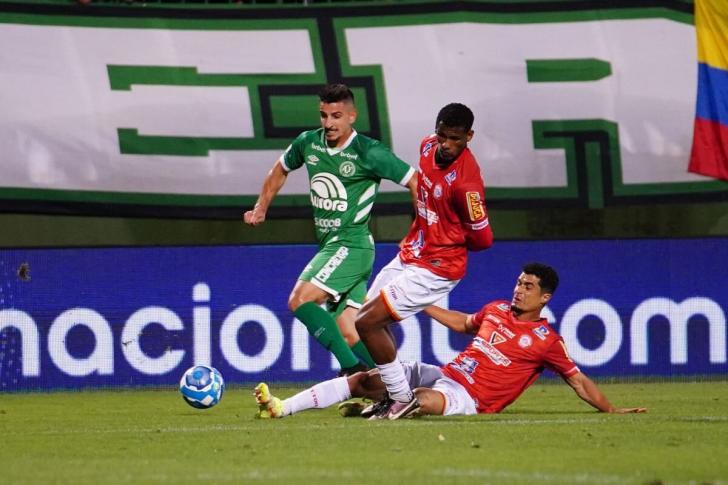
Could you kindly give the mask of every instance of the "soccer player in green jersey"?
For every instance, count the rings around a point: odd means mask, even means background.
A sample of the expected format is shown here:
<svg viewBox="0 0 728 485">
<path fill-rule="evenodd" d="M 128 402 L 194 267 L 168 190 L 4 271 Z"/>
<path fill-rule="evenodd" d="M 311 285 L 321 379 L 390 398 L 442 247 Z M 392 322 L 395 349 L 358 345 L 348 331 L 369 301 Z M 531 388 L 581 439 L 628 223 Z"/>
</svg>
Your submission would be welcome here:
<svg viewBox="0 0 728 485">
<path fill-rule="evenodd" d="M 371 275 L 374 258 L 374 242 L 368 227 L 371 211 L 381 179 L 388 179 L 408 188 L 414 201 L 417 196 L 417 178 L 415 170 L 378 141 L 357 133 L 353 127 L 357 114 L 351 89 L 342 84 L 330 84 L 319 92 L 321 128 L 303 132 L 295 139 L 266 175 L 261 192 L 253 209 L 246 212 L 243 217 L 245 223 L 255 227 L 264 222 L 269 205 L 285 183 L 290 172 L 306 165 L 310 184 L 310 196 L 319 251 L 302 271 L 288 299 L 288 307 L 320 344 L 332 352 L 342 368 L 342 374 L 350 374 L 363 368 L 360 358 L 368 367 L 374 367 L 374 362 L 357 334 L 354 323 L 357 312 L 364 302 L 367 282 Z M 320 307 L 325 302 L 327 310 Z"/>
</svg>

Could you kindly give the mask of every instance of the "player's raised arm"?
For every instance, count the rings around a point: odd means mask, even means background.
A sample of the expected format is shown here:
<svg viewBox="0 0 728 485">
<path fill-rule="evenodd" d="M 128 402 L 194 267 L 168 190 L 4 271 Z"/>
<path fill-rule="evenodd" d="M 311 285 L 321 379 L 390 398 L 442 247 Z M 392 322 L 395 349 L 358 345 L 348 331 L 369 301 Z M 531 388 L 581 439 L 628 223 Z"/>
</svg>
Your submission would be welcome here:
<svg viewBox="0 0 728 485">
<path fill-rule="evenodd" d="M 261 192 L 253 209 L 245 212 L 243 216 L 244 222 L 252 226 L 257 226 L 265 221 L 267 211 L 272 201 L 285 183 L 287 179 L 288 172 L 283 167 L 279 160 L 277 161 L 265 177 Z"/>
<path fill-rule="evenodd" d="M 431 305 L 424 308 L 424 312 L 429 316 L 448 328 L 459 333 L 475 333 L 475 327 L 472 321 L 474 315 L 451 310 L 445 309 L 435 305 Z"/>
<path fill-rule="evenodd" d="M 579 397 L 586 402 L 601 412 L 622 414 L 631 413 L 642 413 L 647 411 L 645 407 L 623 408 L 618 408 L 613 406 L 595 383 L 584 374 L 579 372 L 569 377 L 566 377 L 565 380 L 574 390 Z"/>
</svg>

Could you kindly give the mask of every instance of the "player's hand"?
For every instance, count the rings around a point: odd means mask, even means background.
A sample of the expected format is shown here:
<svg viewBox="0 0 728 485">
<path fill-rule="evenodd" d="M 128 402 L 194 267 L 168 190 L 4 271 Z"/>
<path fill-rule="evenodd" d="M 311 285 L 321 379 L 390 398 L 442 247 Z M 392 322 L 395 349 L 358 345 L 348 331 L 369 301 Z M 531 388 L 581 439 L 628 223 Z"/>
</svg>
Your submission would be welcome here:
<svg viewBox="0 0 728 485">
<path fill-rule="evenodd" d="M 610 410 L 610 413 L 619 414 L 640 413 L 645 413 L 647 412 L 647 408 L 641 407 L 636 407 L 634 408 L 615 408 L 612 410 Z"/>
<path fill-rule="evenodd" d="M 265 221 L 265 211 L 260 210 L 257 206 L 251 210 L 244 212 L 243 219 L 246 224 L 253 226 L 257 226 Z"/>
</svg>

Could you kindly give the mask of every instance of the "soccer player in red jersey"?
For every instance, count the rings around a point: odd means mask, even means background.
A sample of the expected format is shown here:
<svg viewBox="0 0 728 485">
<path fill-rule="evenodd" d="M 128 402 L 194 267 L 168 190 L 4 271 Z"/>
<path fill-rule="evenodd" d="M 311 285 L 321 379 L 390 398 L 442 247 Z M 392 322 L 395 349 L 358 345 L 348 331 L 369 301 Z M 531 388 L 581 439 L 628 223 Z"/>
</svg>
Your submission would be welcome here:
<svg viewBox="0 0 728 485">
<path fill-rule="evenodd" d="M 389 328 L 390 323 L 401 321 L 436 302 L 451 291 L 466 273 L 468 251 L 477 251 L 489 248 L 493 242 L 493 235 L 485 205 L 484 188 L 479 166 L 467 145 L 472 138 L 473 113 L 466 105 L 452 102 L 441 109 L 436 119 L 436 133 L 422 140 L 420 150 L 417 213 L 409 232 L 401 242 L 399 254 L 379 272 L 367 294 L 367 301 L 357 315 L 356 329 L 376 364 L 391 399 L 388 406 L 377 415 L 382 418 L 396 419 L 400 414 L 410 412 L 419 405 L 407 381 L 404 368 L 398 359 L 395 343 Z"/>
<path fill-rule="evenodd" d="M 427 314 L 449 328 L 458 332 L 475 334 L 472 343 L 453 360 L 441 368 L 427 364 L 412 362 L 403 363 L 409 382 L 413 386 L 419 406 L 401 417 L 417 414 L 449 415 L 499 412 L 518 398 L 538 377 L 547 368 L 559 374 L 580 398 L 601 412 L 616 413 L 639 413 L 647 411 L 643 407 L 621 408 L 613 406 L 595 383 L 582 373 L 569 356 L 563 340 L 540 314 L 558 286 L 558 276 L 554 268 L 540 263 L 531 263 L 524 266 L 517 280 L 511 301 L 499 300 L 487 304 L 478 312 L 473 315 L 432 306 L 425 309 Z M 351 397 L 367 397 L 377 399 L 384 393 L 385 385 L 375 369 L 369 372 L 323 382 L 284 401 L 271 396 L 266 384 L 260 384 L 256 389 L 256 398 L 260 407 L 260 417 L 281 417 L 314 407 L 322 408 Z"/>
</svg>

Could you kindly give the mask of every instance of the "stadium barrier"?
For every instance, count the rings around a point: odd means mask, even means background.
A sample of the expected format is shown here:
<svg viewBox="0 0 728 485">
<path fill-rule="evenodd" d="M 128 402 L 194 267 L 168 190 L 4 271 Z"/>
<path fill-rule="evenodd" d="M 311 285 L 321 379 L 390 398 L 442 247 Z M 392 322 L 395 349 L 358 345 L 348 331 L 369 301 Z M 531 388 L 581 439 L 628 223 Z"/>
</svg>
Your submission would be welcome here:
<svg viewBox="0 0 728 485">
<path fill-rule="evenodd" d="M 175 385 L 186 368 L 198 362 L 218 367 L 229 383 L 246 383 L 260 380 L 294 382 L 320 380 L 334 375 L 337 363 L 314 341 L 286 308 L 287 296 L 300 271 L 317 249 L 313 245 L 296 246 L 170 247 L 69 249 L 21 249 L 0 251 L 0 391 L 9 391 L 106 386 Z M 562 283 L 544 314 L 564 337 L 572 358 L 590 375 L 623 378 L 667 378 L 707 375 L 720 378 L 728 376 L 726 357 L 726 275 L 719 265 L 728 259 L 728 240 L 712 239 L 527 242 L 497 242 L 492 249 L 471 256 L 468 275 L 442 304 L 465 312 L 476 312 L 486 301 L 509 299 L 522 264 L 534 259 L 552 264 L 560 273 Z M 402 358 L 443 364 L 467 343 L 469 337 L 455 334 L 420 314 L 395 327 Z M 375 271 L 392 258 L 398 248 L 392 244 L 378 244 Z"/>
</svg>

